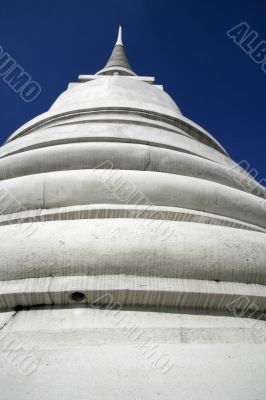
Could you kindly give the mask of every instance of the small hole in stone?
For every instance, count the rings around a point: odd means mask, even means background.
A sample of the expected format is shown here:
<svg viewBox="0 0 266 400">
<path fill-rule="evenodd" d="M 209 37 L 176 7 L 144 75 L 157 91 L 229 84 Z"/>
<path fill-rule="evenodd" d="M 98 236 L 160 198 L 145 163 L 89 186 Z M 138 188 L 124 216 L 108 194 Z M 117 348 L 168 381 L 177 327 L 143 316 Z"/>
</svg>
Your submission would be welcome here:
<svg viewBox="0 0 266 400">
<path fill-rule="evenodd" d="M 70 298 L 72 301 L 79 302 L 83 301 L 85 298 L 85 294 L 81 292 L 73 292 L 72 294 L 71 292 Z"/>
</svg>

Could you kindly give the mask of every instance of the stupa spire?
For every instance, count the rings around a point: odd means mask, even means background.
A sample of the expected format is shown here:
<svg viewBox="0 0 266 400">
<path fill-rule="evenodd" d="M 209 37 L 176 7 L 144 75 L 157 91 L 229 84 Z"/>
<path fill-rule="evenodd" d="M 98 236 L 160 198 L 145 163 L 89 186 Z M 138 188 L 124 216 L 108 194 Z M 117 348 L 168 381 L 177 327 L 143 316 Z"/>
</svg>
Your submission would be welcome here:
<svg viewBox="0 0 266 400">
<path fill-rule="evenodd" d="M 118 34 L 116 45 L 120 45 L 123 46 L 122 37 L 122 27 L 123 26 L 119 25 Z"/>
<path fill-rule="evenodd" d="M 117 40 L 115 46 L 107 63 L 103 70 L 99 71 L 98 74 L 110 75 L 117 74 L 115 73 L 122 75 L 136 75 L 133 71 L 130 65 L 127 57 L 125 52 L 122 40 L 122 27 L 123 26 L 119 25 Z"/>
</svg>

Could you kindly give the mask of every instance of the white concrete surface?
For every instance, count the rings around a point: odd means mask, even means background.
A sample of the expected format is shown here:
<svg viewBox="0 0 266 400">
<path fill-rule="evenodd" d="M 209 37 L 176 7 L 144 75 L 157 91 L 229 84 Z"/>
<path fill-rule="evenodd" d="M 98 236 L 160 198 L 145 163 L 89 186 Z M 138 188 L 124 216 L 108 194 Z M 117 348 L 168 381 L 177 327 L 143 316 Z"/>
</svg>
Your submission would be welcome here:
<svg viewBox="0 0 266 400">
<path fill-rule="evenodd" d="M 264 400 L 266 391 L 265 374 L 265 344 L 262 344 L 259 332 L 265 332 L 265 321 L 260 321 L 255 332 L 249 328 L 255 322 L 249 318 L 234 318 L 220 315 L 212 316 L 205 314 L 184 314 L 161 312 L 154 312 L 93 310 L 79 307 L 71 309 L 43 309 L 19 312 L 13 316 L 0 335 L 0 347 L 6 343 L 2 338 L 3 334 L 10 335 L 14 341 L 0 355 L 0 368 L 1 400 L 37 398 L 41 400 L 74 399 L 137 399 L 184 399 L 194 400 L 214 398 L 218 400 L 228 399 L 233 400 Z M 32 368 L 26 368 L 27 364 L 22 362 L 24 357 L 29 354 Z M 11 359 L 15 353 L 16 357 L 12 363 Z M 21 348 L 17 350 L 18 343 Z"/>
<path fill-rule="evenodd" d="M 234 163 L 218 141 L 204 129 L 184 116 L 173 100 L 153 78 L 136 76 L 130 67 L 120 38 L 105 68 L 93 76 L 84 75 L 57 98 L 50 110 L 28 122 L 12 134 L 0 152 L 0 400 L 105 399 L 266 400 L 265 372 L 266 320 L 266 190 Z"/>
</svg>

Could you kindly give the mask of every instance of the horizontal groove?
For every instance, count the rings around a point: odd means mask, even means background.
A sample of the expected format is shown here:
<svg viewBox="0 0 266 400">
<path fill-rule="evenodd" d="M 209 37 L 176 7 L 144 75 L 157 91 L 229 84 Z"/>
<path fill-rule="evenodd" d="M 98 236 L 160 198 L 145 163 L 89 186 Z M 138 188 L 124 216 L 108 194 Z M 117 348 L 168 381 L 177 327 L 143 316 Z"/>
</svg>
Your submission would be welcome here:
<svg viewBox="0 0 266 400">
<path fill-rule="evenodd" d="M 266 233 L 266 229 L 253 225 L 242 222 L 238 220 L 208 213 L 170 207 L 142 206 L 134 206 L 96 205 L 91 206 L 82 206 L 62 207 L 48 210 L 46 209 L 28 210 L 17 213 L 4 215 L 0 216 L 0 226 L 27 223 L 31 223 L 57 221 L 69 220 L 90 219 L 134 218 L 141 219 L 149 219 L 153 220 L 190 222 L 211 225 L 215 225 L 237 229 L 241 229 L 259 232 Z"/>
<path fill-rule="evenodd" d="M 145 140 L 132 139 L 128 138 L 103 137 L 102 137 L 77 137 L 69 139 L 63 139 L 51 140 L 22 148 L 18 150 L 9 153 L 3 156 L 0 156 L 0 159 L 2 159 L 12 155 L 19 154 L 27 151 L 59 145 L 64 144 L 85 143 L 102 142 L 113 143 L 111 142 L 118 143 L 124 143 L 145 145 L 153 147 L 166 149 L 188 154 L 207 160 L 211 162 L 216 163 L 216 162 L 208 158 L 193 152 L 178 147 Z"/>
<path fill-rule="evenodd" d="M 171 129 L 160 125 L 142 121 L 138 121 L 123 119 L 112 118 L 112 119 L 105 118 L 101 118 L 99 117 L 98 119 L 94 119 L 74 120 L 69 122 L 65 122 L 51 125 L 47 126 L 48 129 L 73 125 L 85 124 L 96 123 L 96 124 L 101 123 L 107 123 L 111 124 L 113 123 L 117 124 L 136 125 L 154 128 L 173 133 L 177 133 L 184 136 L 196 141 L 198 141 L 197 139 L 184 132 L 179 129 Z"/>
</svg>

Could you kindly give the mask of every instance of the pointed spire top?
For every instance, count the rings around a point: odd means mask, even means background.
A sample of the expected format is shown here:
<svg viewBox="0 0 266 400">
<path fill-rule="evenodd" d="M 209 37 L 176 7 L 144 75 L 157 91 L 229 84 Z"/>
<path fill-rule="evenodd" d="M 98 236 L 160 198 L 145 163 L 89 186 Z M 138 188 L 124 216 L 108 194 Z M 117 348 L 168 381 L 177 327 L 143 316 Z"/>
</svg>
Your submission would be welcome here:
<svg viewBox="0 0 266 400">
<path fill-rule="evenodd" d="M 123 26 L 119 25 L 117 40 L 115 46 L 109 59 L 106 65 L 103 70 L 99 71 L 97 74 L 101 75 L 102 74 L 107 75 L 105 74 L 112 75 L 116 74 L 127 75 L 136 75 L 133 71 L 129 63 L 123 46 L 122 37 L 122 27 Z"/>
<path fill-rule="evenodd" d="M 116 45 L 120 45 L 123 46 L 122 37 L 122 27 L 123 26 L 119 25 L 118 34 Z"/>
</svg>

